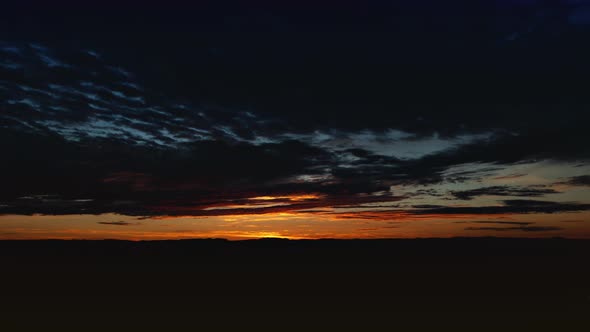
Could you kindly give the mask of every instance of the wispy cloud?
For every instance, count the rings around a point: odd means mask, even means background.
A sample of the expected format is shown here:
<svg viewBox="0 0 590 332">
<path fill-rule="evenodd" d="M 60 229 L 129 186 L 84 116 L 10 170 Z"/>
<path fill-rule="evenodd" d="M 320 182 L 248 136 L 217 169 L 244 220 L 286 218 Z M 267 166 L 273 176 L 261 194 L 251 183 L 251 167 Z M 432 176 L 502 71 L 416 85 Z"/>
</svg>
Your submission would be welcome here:
<svg viewBox="0 0 590 332">
<path fill-rule="evenodd" d="M 137 226 L 142 224 L 140 223 L 135 223 L 124 221 L 101 221 L 96 223 L 104 225 L 123 226 Z"/>
</svg>

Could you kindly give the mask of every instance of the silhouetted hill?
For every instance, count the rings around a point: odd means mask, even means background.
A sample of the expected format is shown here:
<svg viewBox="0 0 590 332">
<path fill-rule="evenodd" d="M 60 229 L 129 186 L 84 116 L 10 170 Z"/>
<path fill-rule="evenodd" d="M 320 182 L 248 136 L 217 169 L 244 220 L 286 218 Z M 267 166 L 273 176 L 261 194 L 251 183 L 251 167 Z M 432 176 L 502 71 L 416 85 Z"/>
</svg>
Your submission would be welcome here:
<svg viewBox="0 0 590 332">
<path fill-rule="evenodd" d="M 53 315 L 68 312 L 77 316 L 93 312 L 162 315 L 186 312 L 203 321 L 221 315 L 223 323 L 240 323 L 228 318 L 240 316 L 272 320 L 287 315 L 299 316 L 290 326 L 298 326 L 311 317 L 336 317 L 335 325 L 355 318 L 361 328 L 383 323 L 431 330 L 450 320 L 481 330 L 537 330 L 585 326 L 590 308 L 590 241 L 559 239 L 455 238 L 451 239 L 379 240 L 321 240 L 299 241 L 272 239 L 241 241 L 208 240 L 151 241 L 141 242 L 113 241 L 0 241 L 0 258 L 2 262 L 3 312 L 22 324 L 19 317 L 38 312 Z"/>
</svg>

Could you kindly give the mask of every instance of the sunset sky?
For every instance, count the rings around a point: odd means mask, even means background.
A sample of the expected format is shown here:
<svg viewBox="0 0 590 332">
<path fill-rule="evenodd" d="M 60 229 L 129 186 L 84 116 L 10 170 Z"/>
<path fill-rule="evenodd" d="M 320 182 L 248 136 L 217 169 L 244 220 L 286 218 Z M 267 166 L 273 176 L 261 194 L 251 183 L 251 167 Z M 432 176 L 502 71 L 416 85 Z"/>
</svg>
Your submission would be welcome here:
<svg viewBox="0 0 590 332">
<path fill-rule="evenodd" d="M 294 239 L 362 238 L 469 237 L 476 236 L 590 238 L 590 93 L 588 87 L 590 48 L 580 40 L 590 40 L 590 7 L 586 1 L 489 1 L 484 5 L 466 1 L 432 1 L 422 3 L 369 1 L 361 5 L 256 4 L 233 10 L 212 3 L 164 8 L 123 6 L 116 11 L 67 6 L 17 7 L 0 16 L 0 239 L 126 239 L 137 240 L 201 238 L 241 239 L 279 237 Z"/>
</svg>

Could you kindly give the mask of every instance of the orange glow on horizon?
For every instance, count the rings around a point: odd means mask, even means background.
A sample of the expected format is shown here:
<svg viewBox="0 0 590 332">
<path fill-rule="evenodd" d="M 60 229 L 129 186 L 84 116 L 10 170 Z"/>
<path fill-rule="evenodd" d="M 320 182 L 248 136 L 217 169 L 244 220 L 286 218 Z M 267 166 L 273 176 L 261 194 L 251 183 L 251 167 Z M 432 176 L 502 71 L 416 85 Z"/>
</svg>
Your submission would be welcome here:
<svg viewBox="0 0 590 332">
<path fill-rule="evenodd" d="M 309 200 L 320 199 L 321 197 L 320 195 L 310 194 L 306 194 L 302 195 L 298 195 L 278 196 L 260 196 L 249 198 L 247 199 L 250 200 L 256 200 L 269 201 L 282 199 L 286 199 L 292 201 L 300 201 Z"/>
<path fill-rule="evenodd" d="M 502 237 L 549 237 L 558 236 L 570 238 L 590 238 L 590 212 L 558 214 L 424 215 L 411 214 L 407 211 L 369 211 L 339 213 L 332 210 L 324 210 L 320 212 L 307 212 L 287 211 L 259 214 L 240 214 L 205 216 L 140 217 L 113 214 L 93 215 L 38 215 L 34 216 L 16 215 L 4 215 L 0 224 L 0 239 L 79 239 L 160 240 L 221 238 L 232 240 L 267 238 L 302 239 L 320 239 L 324 238 L 347 239 L 408 238 L 491 236 Z M 535 231 L 535 227 L 549 229 L 545 231 Z M 530 226 L 532 231 L 525 231 Z"/>
</svg>

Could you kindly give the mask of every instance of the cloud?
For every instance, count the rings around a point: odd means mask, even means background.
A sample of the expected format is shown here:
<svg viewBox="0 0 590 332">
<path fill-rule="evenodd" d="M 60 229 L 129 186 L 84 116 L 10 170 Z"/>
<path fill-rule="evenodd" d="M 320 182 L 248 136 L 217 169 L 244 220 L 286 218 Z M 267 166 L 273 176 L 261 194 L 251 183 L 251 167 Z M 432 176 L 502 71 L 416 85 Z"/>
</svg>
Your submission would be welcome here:
<svg viewBox="0 0 590 332">
<path fill-rule="evenodd" d="M 32 214 L 37 213 L 52 214 L 103 213 L 112 212 L 137 216 L 254 214 L 340 207 L 358 207 L 368 203 L 389 203 L 411 198 L 413 195 L 393 195 L 389 188 L 394 184 L 411 180 L 420 183 L 437 175 L 443 181 L 445 166 L 437 166 L 441 173 L 427 173 L 432 165 L 420 166 L 423 162 L 429 163 L 432 158 L 439 160 L 440 156 L 425 157 L 426 160 L 402 161 L 385 157 L 376 159 L 372 153 L 355 151 L 356 155 L 367 158 L 366 163 L 355 168 L 338 167 L 339 159 L 334 153 L 299 141 L 257 144 L 219 141 L 198 141 L 173 149 L 137 145 L 118 140 L 91 138 L 73 142 L 51 133 L 30 133 L 4 129 L 0 134 L 0 151 L 5 161 L 1 166 L 0 178 L 3 183 L 3 190 L 0 194 L 0 213 Z M 505 200 L 503 206 L 484 206 L 458 207 L 435 204 L 416 204 L 405 212 L 415 215 L 436 214 L 442 215 L 459 214 L 551 213 L 589 210 L 589 203 L 561 203 L 531 200 Z M 555 192 L 546 188 L 505 186 L 453 192 L 456 198 L 467 199 L 483 195 L 518 196 L 535 197 Z M 252 206 L 248 198 L 260 196 L 284 197 L 314 193 L 319 199 L 304 201 L 276 200 L 274 206 Z M 51 200 L 23 200 L 18 197 L 49 193 L 57 196 Z M 396 210 L 388 204 L 377 204 L 369 209 Z M 378 218 L 383 212 L 368 211 L 373 215 L 358 215 L 364 218 Z M 439 195 L 427 188 L 420 192 Z M 307 181 L 303 174 L 314 179 Z M 92 201 L 78 201 L 87 197 Z"/>
<path fill-rule="evenodd" d="M 509 175 L 494 177 L 495 180 L 511 180 L 519 178 L 526 176 L 526 174 L 509 174 Z"/>
<path fill-rule="evenodd" d="M 132 226 L 141 225 L 141 223 L 134 223 L 123 221 L 114 221 L 110 222 L 96 222 L 99 224 L 105 225 L 124 226 Z"/>
<path fill-rule="evenodd" d="M 559 202 L 528 200 L 503 200 L 504 205 L 498 206 L 472 206 L 456 207 L 450 206 L 437 208 L 419 209 L 411 212 L 415 214 L 438 214 L 443 215 L 447 214 L 451 215 L 456 214 L 517 214 L 540 213 L 550 213 L 573 212 L 586 211 L 590 210 L 590 204 L 573 202 L 567 202 L 563 203 Z"/>
<path fill-rule="evenodd" d="M 323 165 L 331 165 L 333 154 L 301 142 L 290 141 L 257 145 L 216 141 L 195 142 L 180 149 L 161 149 L 105 139 L 91 139 L 75 142 L 50 134 L 32 134 L 6 130 L 0 133 L 0 153 L 5 156 L 0 178 L 3 182 L 3 190 L 0 194 L 2 205 L 0 213 L 45 214 L 101 213 L 112 212 L 134 215 L 214 215 L 234 213 L 264 213 L 344 205 L 394 201 L 401 199 L 390 194 L 388 185 L 372 177 L 349 178 L 319 177 L 311 181 L 302 180 L 299 175 L 324 174 Z M 272 196 L 277 198 L 273 203 L 284 203 L 284 206 L 230 208 L 242 205 L 254 205 L 249 197 Z M 52 193 L 57 197 L 52 200 L 22 200 L 18 198 L 37 193 Z M 315 194 L 319 199 L 293 201 L 288 197 Z M 222 212 L 213 208 L 229 207 Z M 80 198 L 91 198 L 91 201 L 79 201 Z"/>
<path fill-rule="evenodd" d="M 567 181 L 561 182 L 556 183 L 558 184 L 563 184 L 575 186 L 590 186 L 590 175 L 583 175 L 581 176 L 577 176 L 569 178 Z"/>
<path fill-rule="evenodd" d="M 508 196 L 531 197 L 539 197 L 548 194 L 560 193 L 552 189 L 547 188 L 527 187 L 496 186 L 491 187 L 487 187 L 469 190 L 459 191 L 452 191 L 451 194 L 456 198 L 462 200 L 471 200 L 476 197 L 483 196 Z"/>
<path fill-rule="evenodd" d="M 476 164 L 492 163 L 498 165 L 504 164 L 509 165 L 546 159 L 560 161 L 588 160 L 590 156 L 590 149 L 580 146 L 579 142 L 589 139 L 588 132 L 580 128 L 569 128 L 570 132 L 564 135 L 560 132 L 562 127 L 552 128 L 548 123 L 543 130 L 528 132 L 516 135 L 510 134 L 499 134 L 493 137 L 473 143 L 462 145 L 455 148 L 404 163 L 396 171 L 404 175 L 399 176 L 400 181 L 417 184 L 441 183 L 445 180 L 445 172 L 452 166 L 471 163 Z"/>
<path fill-rule="evenodd" d="M 533 222 L 529 222 L 509 221 L 458 221 L 454 223 L 458 223 L 477 224 L 489 224 L 508 225 L 512 225 L 525 226 L 533 224 Z"/>
<path fill-rule="evenodd" d="M 469 231 L 513 231 L 534 232 L 540 232 L 559 231 L 564 229 L 559 227 L 545 226 L 520 226 L 518 227 L 470 227 L 463 229 Z"/>
</svg>

